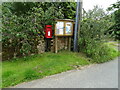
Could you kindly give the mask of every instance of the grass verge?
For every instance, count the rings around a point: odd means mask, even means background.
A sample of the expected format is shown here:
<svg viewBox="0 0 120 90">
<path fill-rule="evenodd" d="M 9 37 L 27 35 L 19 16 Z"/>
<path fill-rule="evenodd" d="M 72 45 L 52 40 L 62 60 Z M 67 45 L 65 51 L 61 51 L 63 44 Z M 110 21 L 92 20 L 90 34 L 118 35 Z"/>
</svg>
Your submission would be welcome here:
<svg viewBox="0 0 120 90">
<path fill-rule="evenodd" d="M 88 58 L 82 57 L 84 56 L 78 53 L 76 53 L 65 51 L 62 52 L 58 53 L 59 54 L 51 53 L 46 53 L 39 55 L 30 56 L 25 58 L 15 59 L 10 61 L 6 61 L 2 63 L 2 86 L 3 88 L 6 87 L 15 85 L 19 83 L 32 80 L 45 77 L 46 76 L 58 73 L 69 70 L 76 68 L 73 66 L 77 65 L 81 65 L 82 66 L 90 64 L 90 62 L 86 59 Z"/>
<path fill-rule="evenodd" d="M 98 49 L 100 50 L 97 51 L 99 51 L 98 55 L 93 56 L 94 58 L 93 57 L 93 62 L 99 63 L 103 63 L 114 59 L 115 57 L 120 56 L 120 50 L 119 52 L 118 47 L 113 44 L 109 43 L 104 43 L 102 47 Z"/>
<path fill-rule="evenodd" d="M 82 53 L 77 53 L 66 51 L 62 51 L 57 54 L 48 52 L 43 54 L 30 56 L 23 58 L 16 59 L 8 61 L 4 61 L 2 64 L 2 88 L 15 85 L 20 83 L 40 78 L 62 72 L 76 68 L 74 67 L 77 66 L 81 66 L 88 65 L 94 62 L 95 63 L 102 63 L 111 60 L 116 57 L 120 55 L 120 51 L 118 51 L 117 47 L 116 49 L 113 43 L 105 43 L 105 44 L 105 51 L 107 47 L 107 54 L 102 54 L 97 57 L 96 55 L 95 58 L 96 59 L 93 59 L 86 57 L 86 55 Z M 104 50 L 99 50 L 102 52 L 100 52 L 101 54 Z M 98 58 L 99 56 L 99 60 Z M 1 76 L 1 72 L 0 74 Z"/>
</svg>

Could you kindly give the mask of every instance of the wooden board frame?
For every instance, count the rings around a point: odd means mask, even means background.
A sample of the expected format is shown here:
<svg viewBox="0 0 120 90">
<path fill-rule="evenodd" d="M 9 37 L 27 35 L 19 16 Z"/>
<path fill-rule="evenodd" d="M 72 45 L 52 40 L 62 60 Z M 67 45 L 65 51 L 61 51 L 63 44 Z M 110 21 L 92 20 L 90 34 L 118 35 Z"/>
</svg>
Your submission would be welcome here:
<svg viewBox="0 0 120 90">
<path fill-rule="evenodd" d="M 57 19 L 59 20 L 56 20 L 56 22 L 60 21 L 58 22 L 64 22 L 64 34 L 62 35 L 56 34 L 56 26 L 55 24 L 55 28 L 54 32 L 55 36 L 72 36 L 73 34 L 73 29 L 74 21 L 72 20 L 63 20 L 65 19 L 61 20 Z M 71 34 L 65 34 L 65 30 L 66 24 L 68 22 L 72 23 L 72 28 L 71 26 L 72 31 Z"/>
</svg>

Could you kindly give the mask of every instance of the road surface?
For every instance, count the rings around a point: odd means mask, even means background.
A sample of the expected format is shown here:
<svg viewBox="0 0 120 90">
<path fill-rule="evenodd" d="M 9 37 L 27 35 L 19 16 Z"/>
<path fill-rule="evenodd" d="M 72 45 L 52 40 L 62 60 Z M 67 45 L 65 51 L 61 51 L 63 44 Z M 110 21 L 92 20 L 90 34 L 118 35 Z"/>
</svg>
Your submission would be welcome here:
<svg viewBox="0 0 120 90">
<path fill-rule="evenodd" d="M 59 74 L 54 75 L 46 77 L 42 79 L 35 80 L 30 82 L 20 84 L 13 87 L 11 88 L 118 88 L 118 58 L 115 59 L 117 60 L 112 60 L 112 61 L 101 64 L 99 64 L 91 65 L 81 70 L 73 70 Z"/>
</svg>

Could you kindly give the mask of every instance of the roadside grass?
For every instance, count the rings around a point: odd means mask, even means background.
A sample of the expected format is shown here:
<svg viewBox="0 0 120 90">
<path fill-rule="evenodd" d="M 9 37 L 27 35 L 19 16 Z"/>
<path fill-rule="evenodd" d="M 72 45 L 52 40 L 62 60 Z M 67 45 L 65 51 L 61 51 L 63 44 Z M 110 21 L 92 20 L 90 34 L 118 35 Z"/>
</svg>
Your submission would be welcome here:
<svg viewBox="0 0 120 90">
<path fill-rule="evenodd" d="M 2 86 L 2 62 L 0 60 L 0 89 Z"/>
<path fill-rule="evenodd" d="M 108 53 L 102 57 L 101 56 L 102 62 L 103 63 L 107 61 L 113 60 L 115 57 L 120 56 L 120 52 L 114 44 L 113 45 L 109 44 L 106 44 L 106 49 L 108 49 Z"/>
<path fill-rule="evenodd" d="M 104 43 L 111 46 L 116 46 L 116 48 L 119 41 L 112 41 L 110 42 Z"/>
<path fill-rule="evenodd" d="M 118 56 L 120 56 L 120 52 L 118 44 L 120 43 L 117 42 L 108 42 L 104 44 L 109 48 L 110 51 L 108 52 L 110 52 L 109 55 L 110 57 L 111 55 L 112 59 Z"/>
<path fill-rule="evenodd" d="M 2 62 L 2 73 L 0 71 L 0 75 L 2 74 L 2 88 L 16 85 L 20 83 L 30 81 L 35 79 L 39 79 L 44 77 L 47 76 L 59 73 L 74 69 L 78 66 L 82 66 L 87 65 L 94 63 L 102 63 L 108 61 L 113 60 L 115 57 L 120 56 L 120 51 L 115 47 L 113 43 L 104 43 L 105 47 L 105 49 L 107 48 L 108 53 L 106 55 L 102 54 L 102 56 L 98 56 L 100 60 L 97 60 L 97 55 L 95 59 L 88 58 L 86 55 L 87 54 L 79 53 L 81 52 L 78 53 L 66 51 L 62 51 L 56 54 L 54 53 L 49 52 L 41 54 L 30 56 L 22 58 L 12 59 L 14 60 L 6 61 Z M 104 51 L 100 50 L 102 51 L 101 53 Z"/>
<path fill-rule="evenodd" d="M 104 46 L 97 51 L 99 51 L 99 55 L 95 55 L 92 61 L 93 62 L 98 63 L 102 63 L 112 60 L 116 57 L 120 56 L 120 51 L 118 49 L 117 43 L 118 44 L 117 42 L 107 42 L 102 45 Z"/>
<path fill-rule="evenodd" d="M 2 85 L 3 89 L 5 87 L 12 86 L 18 84 L 22 82 L 24 82 L 40 78 L 44 78 L 43 77 L 58 73 L 73 69 L 76 68 L 73 66 L 77 65 L 81 65 L 82 66 L 90 64 L 91 63 L 87 60 L 88 59 L 84 57 L 78 53 L 71 52 L 65 51 L 61 51 L 61 52 L 57 54 L 48 52 L 48 53 L 41 54 L 39 55 L 35 55 L 24 58 L 15 59 L 10 61 L 4 61 L 2 64 Z"/>
</svg>

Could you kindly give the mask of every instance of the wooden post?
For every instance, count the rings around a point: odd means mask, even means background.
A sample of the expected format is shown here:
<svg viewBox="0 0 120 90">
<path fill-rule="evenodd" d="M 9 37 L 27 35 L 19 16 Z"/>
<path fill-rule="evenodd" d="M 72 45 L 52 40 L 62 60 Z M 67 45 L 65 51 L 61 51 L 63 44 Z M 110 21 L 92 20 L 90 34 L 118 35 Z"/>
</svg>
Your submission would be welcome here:
<svg viewBox="0 0 120 90">
<path fill-rule="evenodd" d="M 59 52 L 58 51 L 57 40 L 57 36 L 55 36 L 55 53 Z"/>
<path fill-rule="evenodd" d="M 68 40 L 66 36 L 65 38 L 65 50 L 69 49 L 68 48 Z"/>
<path fill-rule="evenodd" d="M 68 43 L 69 46 L 68 48 L 70 52 L 71 50 L 71 37 L 69 37 L 69 45 Z"/>
</svg>

